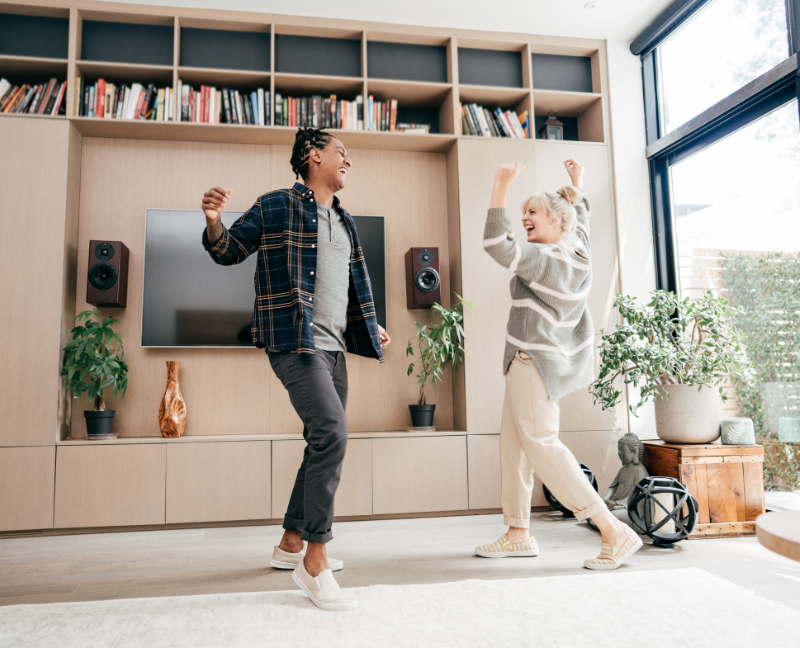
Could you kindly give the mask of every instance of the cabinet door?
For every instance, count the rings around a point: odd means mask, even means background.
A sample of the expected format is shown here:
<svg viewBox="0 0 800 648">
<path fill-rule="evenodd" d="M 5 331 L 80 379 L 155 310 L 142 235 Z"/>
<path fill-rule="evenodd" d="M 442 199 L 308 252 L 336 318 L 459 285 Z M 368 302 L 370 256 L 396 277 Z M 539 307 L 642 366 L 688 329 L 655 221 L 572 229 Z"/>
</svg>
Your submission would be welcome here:
<svg viewBox="0 0 800 648">
<path fill-rule="evenodd" d="M 56 528 L 105 527 L 165 524 L 165 510 L 166 444 L 121 444 L 117 445 L 57 447 L 56 456 L 55 519 L 54 524 Z"/>
<path fill-rule="evenodd" d="M 372 464 L 371 447 L 372 439 L 357 439 L 349 438 L 341 478 L 335 498 L 334 505 L 335 517 L 372 515 Z M 282 518 L 287 508 L 297 472 L 301 463 L 306 442 L 301 440 L 273 441 L 273 464 L 272 509 L 274 518 Z"/>
<path fill-rule="evenodd" d="M 0 448 L 0 531 L 9 531 L 53 528 L 53 499 L 55 471 L 55 446 L 37 447 Z"/>
<path fill-rule="evenodd" d="M 439 437 L 386 438 L 372 439 L 373 469 L 373 514 L 393 514 L 464 510 L 468 508 L 466 436 L 444 436 Z"/>
<path fill-rule="evenodd" d="M 471 435 L 467 436 L 468 458 L 469 509 L 488 509 L 501 508 L 501 481 L 499 447 L 499 435 Z"/>
<path fill-rule="evenodd" d="M 244 441 L 240 442 L 179 443 L 167 445 L 166 523 L 177 523 L 269 519 L 271 515 L 271 441 Z"/>
</svg>

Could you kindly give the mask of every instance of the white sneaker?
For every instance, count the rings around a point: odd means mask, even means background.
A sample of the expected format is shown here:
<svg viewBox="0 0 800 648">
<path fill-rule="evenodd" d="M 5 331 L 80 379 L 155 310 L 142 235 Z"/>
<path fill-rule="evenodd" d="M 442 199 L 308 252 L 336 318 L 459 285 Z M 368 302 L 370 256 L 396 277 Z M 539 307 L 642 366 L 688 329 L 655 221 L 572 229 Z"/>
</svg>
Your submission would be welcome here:
<svg viewBox="0 0 800 648">
<path fill-rule="evenodd" d="M 475 550 L 476 555 L 489 558 L 518 557 L 534 557 L 539 555 L 539 548 L 533 536 L 531 536 L 526 540 L 518 542 L 510 542 L 506 533 L 500 539 L 493 543 L 478 546 Z"/>
<path fill-rule="evenodd" d="M 304 561 L 300 560 L 294 570 L 292 576 L 295 583 L 301 588 L 317 607 L 331 611 L 348 611 L 357 609 L 358 603 L 354 596 L 341 590 L 330 569 L 323 570 L 317 577 L 312 577 L 307 571 L 304 565 Z"/>
<path fill-rule="evenodd" d="M 274 546 L 273 554 L 270 563 L 272 567 L 279 569 L 293 570 L 297 565 L 306 556 L 306 547 L 300 553 L 292 553 L 284 551 L 277 546 Z M 328 560 L 329 567 L 331 571 L 340 571 L 343 567 L 343 561 L 329 557 Z"/>
<path fill-rule="evenodd" d="M 638 534 L 631 530 L 629 535 L 621 547 L 615 547 L 605 542 L 601 542 L 601 552 L 596 558 L 587 559 L 584 563 L 584 567 L 593 570 L 613 570 L 619 567 L 622 563 L 624 559 L 630 557 L 644 545 Z"/>
</svg>

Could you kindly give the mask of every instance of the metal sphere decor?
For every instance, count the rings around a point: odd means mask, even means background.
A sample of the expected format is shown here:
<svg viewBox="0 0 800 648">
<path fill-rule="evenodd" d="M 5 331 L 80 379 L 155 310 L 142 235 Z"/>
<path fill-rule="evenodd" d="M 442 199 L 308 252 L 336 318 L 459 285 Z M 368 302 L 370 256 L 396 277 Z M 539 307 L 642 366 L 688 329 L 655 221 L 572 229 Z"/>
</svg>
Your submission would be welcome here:
<svg viewBox="0 0 800 648">
<path fill-rule="evenodd" d="M 543 489 L 544 495 L 549 505 L 556 510 L 562 513 L 564 518 L 574 518 L 574 513 L 562 505 L 552 494 L 544 484 Z M 591 470 L 584 464 L 580 464 L 580 467 L 595 491 L 598 491 L 598 484 L 595 476 Z"/>
<path fill-rule="evenodd" d="M 675 543 L 687 538 L 696 525 L 698 516 L 697 501 L 684 484 L 673 478 L 656 476 L 642 478 L 630 493 L 627 505 L 629 517 L 642 532 L 653 540 L 654 546 L 671 548 Z M 671 508 L 655 496 L 668 495 L 672 497 L 672 504 Z M 674 532 L 661 531 L 671 520 L 674 525 Z"/>
</svg>

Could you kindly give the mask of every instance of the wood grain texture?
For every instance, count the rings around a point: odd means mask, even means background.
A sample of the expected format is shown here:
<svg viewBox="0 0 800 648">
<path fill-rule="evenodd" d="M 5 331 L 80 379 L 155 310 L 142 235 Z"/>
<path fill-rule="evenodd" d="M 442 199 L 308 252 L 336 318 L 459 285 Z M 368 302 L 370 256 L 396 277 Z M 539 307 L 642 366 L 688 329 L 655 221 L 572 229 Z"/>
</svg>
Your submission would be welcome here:
<svg viewBox="0 0 800 648">
<path fill-rule="evenodd" d="M 467 457 L 466 437 L 462 436 L 447 437 L 424 437 L 409 439 L 372 439 L 373 471 L 373 514 L 379 514 L 464 510 L 468 508 Z"/>
<path fill-rule="evenodd" d="M 756 534 L 756 522 L 722 522 L 720 523 L 698 524 L 690 535 L 688 539 L 696 539 L 722 537 L 737 537 L 752 536 Z"/>
<path fill-rule="evenodd" d="M 167 444 L 166 523 L 271 519 L 271 441 L 253 441 L 248 442 L 181 444 Z"/>
<path fill-rule="evenodd" d="M 643 464 L 652 476 L 660 476 L 671 477 L 679 479 L 680 477 L 678 466 L 680 462 L 680 457 L 677 450 L 667 449 L 657 446 L 651 445 L 648 441 L 644 442 Z"/>
<path fill-rule="evenodd" d="M 757 517 L 765 512 L 765 500 L 764 491 L 763 468 L 762 464 L 758 463 L 744 463 L 743 469 L 745 496 L 745 520 L 755 520 Z"/>
<path fill-rule="evenodd" d="M 372 458 L 371 439 L 349 439 L 340 482 L 334 501 L 334 509 L 336 517 L 349 516 L 363 516 L 372 514 Z M 301 464 L 304 450 L 306 445 L 305 441 L 291 441 L 273 441 L 272 515 L 276 518 L 282 518 L 287 509 L 297 472 Z"/>
<path fill-rule="evenodd" d="M 54 526 L 60 528 L 129 526 L 130 525 L 165 524 L 166 445 L 137 445 L 90 447 L 92 446 L 58 447 L 56 457 L 55 510 Z"/>
<path fill-rule="evenodd" d="M 723 457 L 745 455 L 764 455 L 764 448 L 760 445 L 727 445 L 719 443 L 711 444 L 672 444 L 659 440 L 649 440 L 645 442 L 647 447 L 662 448 L 674 450 L 679 452 L 681 457 Z"/>
<path fill-rule="evenodd" d="M 13 246 L 9 235 L 5 251 L 0 260 L 0 274 L 3 278 L 3 306 L 0 310 L 0 329 L 3 333 L 1 345 L 4 367 L 0 381 L 0 446 L 28 446 L 54 444 L 58 434 L 58 416 L 63 283 L 65 256 L 65 224 L 67 200 L 70 124 L 65 120 L 31 119 L 18 118 L 0 120 L 0 151 L 15 153 L 0 156 L 0 177 L 5 188 L 14 192 L 14 199 L 0 204 L 0 225 L 5 233 L 13 233 Z"/>
<path fill-rule="evenodd" d="M 55 465 L 55 446 L 43 446 L 41 447 L 10 447 L 0 448 L 0 531 L 10 531 L 36 529 L 49 529 L 53 527 L 53 508 Z"/>
<path fill-rule="evenodd" d="M 707 464 L 709 504 L 709 514 L 711 523 L 734 522 L 739 521 L 736 516 L 736 506 L 732 481 L 732 476 L 723 464 Z"/>
<path fill-rule="evenodd" d="M 800 562 L 800 511 L 777 511 L 761 517 L 756 522 L 759 542 L 773 552 Z"/>
<path fill-rule="evenodd" d="M 469 509 L 476 509 L 497 508 L 501 506 L 501 473 L 499 435 L 468 435 L 467 441 Z"/>
<path fill-rule="evenodd" d="M 119 319 L 129 371 L 128 390 L 126 398 L 109 399 L 108 408 L 117 410 L 115 425 L 122 436 L 159 436 L 158 407 L 164 392 L 164 363 L 168 360 L 182 361 L 181 389 L 191 414 L 184 433 L 198 435 L 268 433 L 270 417 L 270 377 L 272 373 L 264 353 L 255 349 L 157 349 L 140 347 L 144 229 L 145 209 L 150 208 L 199 209 L 201 195 L 210 187 L 217 185 L 233 188 L 230 210 L 247 210 L 258 195 L 269 190 L 270 157 L 269 147 L 198 143 L 185 143 L 85 138 L 82 159 L 77 313 L 88 307 L 84 301 L 89 240 L 94 238 L 120 240 L 130 249 L 129 301 L 126 309 L 99 309 L 103 316 L 112 314 Z M 82 420 L 86 402 L 77 401 L 72 414 L 72 434 L 76 437 L 85 437 L 85 425 Z M 198 247 L 202 231 L 197 231 Z"/>
<path fill-rule="evenodd" d="M 698 504 L 698 520 L 699 524 L 707 524 L 711 522 L 709 510 L 708 473 L 707 466 L 696 466 L 697 489 L 696 496 Z"/>
<path fill-rule="evenodd" d="M 182 437 L 185 429 L 187 414 L 185 402 L 181 394 L 179 382 L 179 375 L 180 361 L 166 361 L 168 377 L 166 389 L 160 404 L 158 413 L 159 425 L 162 436 L 168 438 Z"/>
</svg>

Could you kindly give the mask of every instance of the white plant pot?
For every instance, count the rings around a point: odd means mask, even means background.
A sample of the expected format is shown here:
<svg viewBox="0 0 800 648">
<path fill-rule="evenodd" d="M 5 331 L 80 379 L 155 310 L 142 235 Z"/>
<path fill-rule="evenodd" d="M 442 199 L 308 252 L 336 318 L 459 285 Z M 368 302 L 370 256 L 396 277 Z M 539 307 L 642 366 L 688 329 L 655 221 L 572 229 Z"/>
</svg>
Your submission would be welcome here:
<svg viewBox="0 0 800 648">
<path fill-rule="evenodd" d="M 664 399 L 658 396 L 655 401 L 656 431 L 661 439 L 669 443 L 684 444 L 699 444 L 710 443 L 720 438 L 720 427 L 722 416 L 722 402 L 717 387 L 704 387 L 698 391 L 698 385 L 664 385 L 657 387 L 657 391 L 665 395 Z"/>
</svg>

